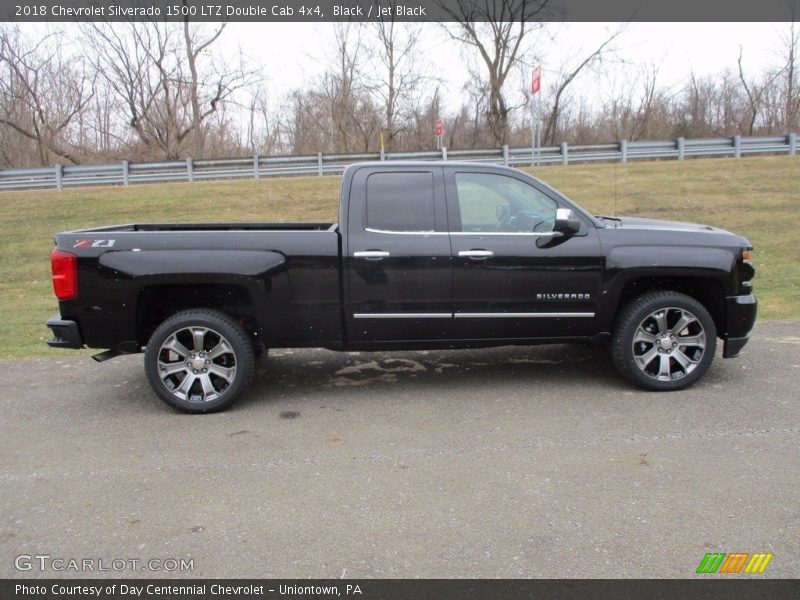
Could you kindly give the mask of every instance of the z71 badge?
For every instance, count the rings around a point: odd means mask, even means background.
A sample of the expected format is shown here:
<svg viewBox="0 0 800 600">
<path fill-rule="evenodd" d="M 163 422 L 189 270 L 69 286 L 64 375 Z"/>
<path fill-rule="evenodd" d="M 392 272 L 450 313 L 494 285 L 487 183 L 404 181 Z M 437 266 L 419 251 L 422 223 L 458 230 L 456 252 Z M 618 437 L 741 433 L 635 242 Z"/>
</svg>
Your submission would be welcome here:
<svg viewBox="0 0 800 600">
<path fill-rule="evenodd" d="M 93 240 L 89 239 L 82 239 L 76 241 L 73 246 L 73 248 L 109 248 L 114 246 L 116 239 L 97 239 Z"/>
</svg>

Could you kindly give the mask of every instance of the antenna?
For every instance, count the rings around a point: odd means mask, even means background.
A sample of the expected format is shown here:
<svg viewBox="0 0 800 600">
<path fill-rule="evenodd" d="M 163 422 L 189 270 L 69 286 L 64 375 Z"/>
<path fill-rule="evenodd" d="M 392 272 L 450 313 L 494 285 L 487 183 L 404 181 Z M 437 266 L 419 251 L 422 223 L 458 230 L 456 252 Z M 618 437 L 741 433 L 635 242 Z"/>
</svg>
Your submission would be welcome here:
<svg viewBox="0 0 800 600">
<path fill-rule="evenodd" d="M 617 211 L 617 171 L 618 161 L 614 161 L 614 210 L 613 214 L 615 218 L 618 216 Z"/>
</svg>

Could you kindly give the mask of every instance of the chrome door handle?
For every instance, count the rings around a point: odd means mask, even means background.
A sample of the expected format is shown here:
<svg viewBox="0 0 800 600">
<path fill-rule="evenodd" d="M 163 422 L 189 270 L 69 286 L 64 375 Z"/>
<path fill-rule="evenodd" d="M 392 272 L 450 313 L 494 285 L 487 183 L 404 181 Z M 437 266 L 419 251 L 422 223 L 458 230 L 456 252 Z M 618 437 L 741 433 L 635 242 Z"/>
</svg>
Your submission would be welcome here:
<svg viewBox="0 0 800 600">
<path fill-rule="evenodd" d="M 486 250 L 468 250 L 464 251 L 459 251 L 458 254 L 459 257 L 465 257 L 473 259 L 485 259 L 493 256 L 495 252 Z"/>
<path fill-rule="evenodd" d="M 390 256 L 390 252 L 379 250 L 370 250 L 366 251 L 357 251 L 352 255 L 356 258 L 363 258 L 369 260 L 380 260 Z"/>
</svg>

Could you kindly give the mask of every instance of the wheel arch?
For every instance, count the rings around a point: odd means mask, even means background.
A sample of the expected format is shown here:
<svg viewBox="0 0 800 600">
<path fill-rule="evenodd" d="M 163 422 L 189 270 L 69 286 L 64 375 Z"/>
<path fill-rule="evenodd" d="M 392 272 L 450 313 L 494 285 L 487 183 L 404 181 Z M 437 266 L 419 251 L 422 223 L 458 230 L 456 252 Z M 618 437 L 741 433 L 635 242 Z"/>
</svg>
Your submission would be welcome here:
<svg viewBox="0 0 800 600">
<path fill-rule="evenodd" d="M 109 252 L 101 256 L 99 266 L 101 274 L 116 281 L 126 282 L 128 310 L 135 314 L 135 328 L 133 332 L 137 345 L 144 346 L 152 333 L 161 322 L 180 311 L 195 308 L 217 309 L 237 319 L 244 319 L 242 324 L 250 334 L 265 337 L 268 324 L 263 321 L 263 315 L 269 314 L 269 306 L 287 285 L 286 257 L 278 251 L 169 249 Z"/>
<path fill-rule="evenodd" d="M 715 278 L 711 277 L 679 275 L 641 275 L 630 278 L 620 287 L 612 320 L 609 325 L 613 331 L 624 308 L 636 298 L 644 294 L 655 291 L 672 291 L 684 294 L 693 298 L 702 304 L 711 316 L 719 336 L 725 329 L 726 318 L 725 309 L 725 290 L 722 282 Z"/>
<path fill-rule="evenodd" d="M 241 283 L 206 281 L 201 279 L 193 282 L 171 283 L 156 283 L 140 288 L 136 305 L 136 333 L 137 343 L 144 347 L 157 327 L 172 316 L 185 310 L 202 308 L 219 310 L 235 319 L 251 337 L 263 337 L 265 326 L 260 317 L 257 298 L 250 286 Z"/>
</svg>

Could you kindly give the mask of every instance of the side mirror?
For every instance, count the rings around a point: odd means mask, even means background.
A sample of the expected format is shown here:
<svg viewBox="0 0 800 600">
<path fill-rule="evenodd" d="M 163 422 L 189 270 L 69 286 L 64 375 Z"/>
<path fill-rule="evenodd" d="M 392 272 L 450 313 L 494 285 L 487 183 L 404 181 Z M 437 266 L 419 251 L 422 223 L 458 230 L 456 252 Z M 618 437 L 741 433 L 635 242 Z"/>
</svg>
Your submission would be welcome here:
<svg viewBox="0 0 800 600">
<path fill-rule="evenodd" d="M 574 211 L 568 208 L 558 208 L 556 212 L 554 231 L 567 235 L 577 234 L 579 232 L 581 223 L 579 219 L 575 218 Z"/>
</svg>

